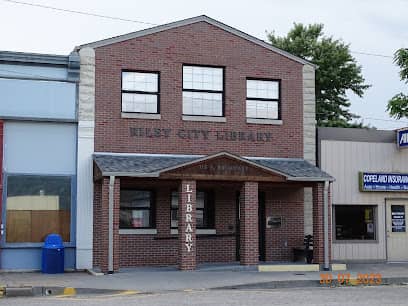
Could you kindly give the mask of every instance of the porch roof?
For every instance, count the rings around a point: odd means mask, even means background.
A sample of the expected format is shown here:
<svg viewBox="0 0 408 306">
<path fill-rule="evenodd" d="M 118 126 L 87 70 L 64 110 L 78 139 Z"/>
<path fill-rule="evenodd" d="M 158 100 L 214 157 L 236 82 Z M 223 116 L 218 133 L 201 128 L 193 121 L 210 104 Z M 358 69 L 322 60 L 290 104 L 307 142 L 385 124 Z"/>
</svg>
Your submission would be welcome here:
<svg viewBox="0 0 408 306">
<path fill-rule="evenodd" d="M 103 153 L 95 153 L 93 157 L 95 163 L 101 172 L 102 176 L 118 176 L 141 177 L 159 178 L 161 173 L 220 157 L 228 157 L 257 168 L 271 172 L 284 177 L 289 181 L 312 181 L 316 182 L 323 181 L 334 181 L 334 178 L 309 162 L 303 159 L 293 158 L 276 158 L 254 157 L 240 157 L 227 152 L 221 152 L 216 154 L 207 156 L 199 155 L 181 155 L 159 154 Z"/>
</svg>

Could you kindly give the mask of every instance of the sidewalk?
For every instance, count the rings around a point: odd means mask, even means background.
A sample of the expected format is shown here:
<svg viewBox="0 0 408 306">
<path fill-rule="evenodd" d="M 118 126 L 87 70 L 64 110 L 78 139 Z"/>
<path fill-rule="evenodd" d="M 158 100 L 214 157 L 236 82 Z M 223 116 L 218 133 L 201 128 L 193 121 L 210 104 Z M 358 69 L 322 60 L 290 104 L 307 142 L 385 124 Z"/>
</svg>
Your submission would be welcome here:
<svg viewBox="0 0 408 306">
<path fill-rule="evenodd" d="M 238 265 L 202 265 L 195 271 L 188 272 L 178 271 L 175 267 L 157 268 L 146 268 L 124 269 L 117 273 L 110 275 L 93 276 L 85 272 L 75 272 L 53 275 L 36 272 L 22 273 L 0 273 L 0 286 L 8 288 L 16 288 L 20 287 L 31 288 L 36 288 L 37 294 L 44 294 L 45 288 L 86 288 L 89 292 L 101 290 L 130 290 L 140 292 L 156 292 L 172 290 L 197 290 L 227 288 L 267 289 L 285 287 L 301 287 L 320 286 L 321 273 L 331 273 L 336 281 L 338 273 L 350 273 L 354 278 L 359 273 L 363 274 L 380 273 L 384 284 L 399 284 L 408 283 L 408 263 L 404 264 L 348 264 L 348 271 L 318 272 L 258 272 L 253 268 L 243 268 Z M 54 292 L 61 292 L 60 289 Z M 79 290 L 86 293 L 86 290 Z"/>
</svg>

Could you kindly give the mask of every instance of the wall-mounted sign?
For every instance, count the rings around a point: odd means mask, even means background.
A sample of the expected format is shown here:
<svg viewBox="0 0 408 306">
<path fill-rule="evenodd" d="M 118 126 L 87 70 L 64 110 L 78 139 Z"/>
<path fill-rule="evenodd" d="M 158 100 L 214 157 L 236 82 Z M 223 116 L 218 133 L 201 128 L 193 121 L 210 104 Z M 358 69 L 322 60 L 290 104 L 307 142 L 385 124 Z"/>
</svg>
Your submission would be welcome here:
<svg viewBox="0 0 408 306">
<path fill-rule="evenodd" d="M 282 225 L 282 217 L 280 216 L 268 216 L 266 220 L 266 227 L 269 228 L 280 228 Z"/>
<path fill-rule="evenodd" d="M 187 249 L 187 252 L 191 252 L 193 245 L 192 235 L 193 231 L 192 224 L 193 220 L 192 219 L 192 213 L 193 209 L 192 204 L 192 196 L 193 190 L 191 189 L 191 185 L 187 184 L 186 186 L 186 190 L 185 191 L 187 195 L 186 207 L 185 212 L 186 210 L 185 219 L 186 224 L 185 235 L 185 245 Z"/>
<path fill-rule="evenodd" d="M 405 206 L 403 205 L 391 205 L 391 212 L 392 232 L 405 232 L 406 230 L 405 211 Z"/>
<path fill-rule="evenodd" d="M 408 192 L 408 174 L 394 173 L 379 173 L 359 172 L 359 183 L 360 191 L 389 191 Z"/>
<path fill-rule="evenodd" d="M 396 131 L 397 141 L 397 147 L 400 148 L 408 148 L 408 128 L 404 128 Z"/>
<path fill-rule="evenodd" d="M 192 140 L 205 141 L 207 140 L 239 142 L 272 142 L 272 132 L 254 131 L 215 130 L 193 129 L 180 129 L 160 128 L 138 127 L 130 127 L 129 132 L 131 137 L 157 139 L 162 139 L 174 137 L 183 140 Z"/>
</svg>

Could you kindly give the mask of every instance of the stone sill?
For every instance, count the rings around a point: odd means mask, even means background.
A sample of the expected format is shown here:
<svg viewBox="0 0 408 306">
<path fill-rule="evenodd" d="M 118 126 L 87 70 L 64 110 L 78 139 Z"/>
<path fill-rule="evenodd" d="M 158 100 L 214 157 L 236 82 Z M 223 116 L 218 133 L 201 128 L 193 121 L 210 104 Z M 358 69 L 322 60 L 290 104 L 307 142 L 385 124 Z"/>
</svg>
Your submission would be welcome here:
<svg viewBox="0 0 408 306">
<path fill-rule="evenodd" d="M 282 125 L 283 123 L 283 121 L 282 120 L 268 119 L 261 119 L 251 118 L 247 118 L 246 121 L 247 123 L 256 124 L 273 125 Z"/>
<path fill-rule="evenodd" d="M 187 121 L 207 122 L 214 122 L 225 123 L 227 118 L 223 117 L 203 116 L 198 116 L 184 115 L 182 116 L 182 120 Z"/>
<path fill-rule="evenodd" d="M 126 235 L 130 235 L 134 234 L 141 235 L 156 235 L 157 233 L 157 229 L 120 229 L 119 232 L 119 234 Z"/>
<path fill-rule="evenodd" d="M 160 120 L 161 118 L 161 114 L 157 114 L 139 113 L 134 113 L 122 112 L 121 114 L 121 118 L 135 119 L 139 119 L 156 120 Z"/>
<path fill-rule="evenodd" d="M 197 235 L 215 235 L 216 233 L 216 229 L 197 229 L 196 231 Z M 171 229 L 171 234 L 173 235 L 177 235 L 178 233 L 178 229 Z"/>
</svg>

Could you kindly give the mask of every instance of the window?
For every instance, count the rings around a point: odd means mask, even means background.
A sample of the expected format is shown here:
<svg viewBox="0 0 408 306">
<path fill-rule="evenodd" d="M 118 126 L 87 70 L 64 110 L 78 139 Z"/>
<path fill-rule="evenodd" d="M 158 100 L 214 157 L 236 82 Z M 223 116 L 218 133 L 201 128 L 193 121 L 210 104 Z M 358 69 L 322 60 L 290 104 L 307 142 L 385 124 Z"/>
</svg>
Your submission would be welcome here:
<svg viewBox="0 0 408 306">
<path fill-rule="evenodd" d="M 336 240 L 375 240 L 376 225 L 375 216 L 375 206 L 363 205 L 334 205 L 335 223 L 335 236 Z"/>
<path fill-rule="evenodd" d="M 6 223 L 6 242 L 11 243 L 24 243 L 28 242 L 35 243 L 43 242 L 45 237 L 49 234 L 56 233 L 62 236 L 64 242 L 70 242 L 71 202 L 71 176 L 51 176 L 29 175 L 7 175 Z"/>
<path fill-rule="evenodd" d="M 218 67 L 208 67 L 183 65 L 183 115 L 219 116 L 220 117 L 224 115 L 223 105 L 224 95 L 223 91 L 224 75 L 224 68 Z"/>
<path fill-rule="evenodd" d="M 196 227 L 198 228 L 213 229 L 215 226 L 215 217 L 214 213 L 215 209 L 214 204 L 214 199 L 213 192 L 209 192 L 197 191 L 196 196 Z M 171 196 L 171 228 L 178 228 L 178 192 L 174 191 Z"/>
<path fill-rule="evenodd" d="M 151 113 L 155 114 L 159 113 L 159 72 L 142 72 L 122 71 L 122 112 Z"/>
<path fill-rule="evenodd" d="M 246 114 L 247 118 L 266 119 L 280 119 L 280 81 L 276 80 L 265 80 L 247 79 L 247 87 L 246 110 Z"/>
<path fill-rule="evenodd" d="M 120 229 L 145 228 L 155 228 L 154 211 L 154 195 L 152 191 L 138 190 L 120 190 Z"/>
</svg>

